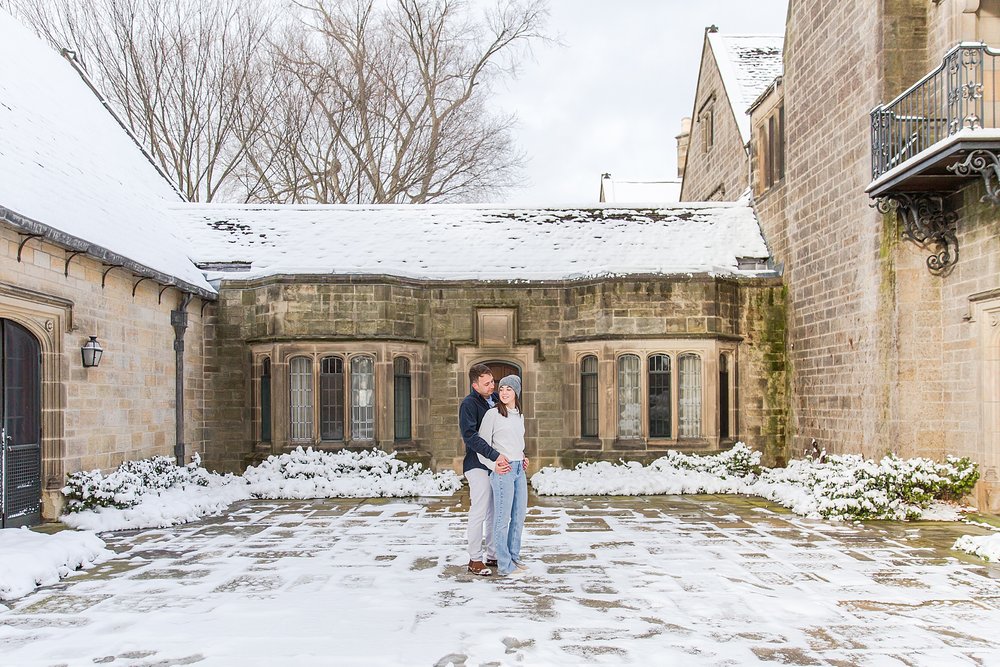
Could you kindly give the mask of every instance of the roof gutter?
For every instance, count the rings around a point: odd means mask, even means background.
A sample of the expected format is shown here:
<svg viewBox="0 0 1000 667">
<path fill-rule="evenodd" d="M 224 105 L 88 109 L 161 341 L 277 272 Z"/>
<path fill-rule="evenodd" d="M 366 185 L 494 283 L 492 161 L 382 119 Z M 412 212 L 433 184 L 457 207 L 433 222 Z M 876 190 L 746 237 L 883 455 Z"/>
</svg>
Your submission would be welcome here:
<svg viewBox="0 0 1000 667">
<path fill-rule="evenodd" d="M 0 221 L 9 225 L 22 233 L 42 238 L 54 244 L 75 252 L 82 252 L 106 264 L 123 267 L 137 276 L 149 278 L 164 286 L 172 286 L 182 291 L 207 300 L 215 300 L 219 297 L 216 292 L 188 282 L 144 265 L 108 249 L 66 233 L 58 229 L 23 216 L 0 205 Z"/>
</svg>

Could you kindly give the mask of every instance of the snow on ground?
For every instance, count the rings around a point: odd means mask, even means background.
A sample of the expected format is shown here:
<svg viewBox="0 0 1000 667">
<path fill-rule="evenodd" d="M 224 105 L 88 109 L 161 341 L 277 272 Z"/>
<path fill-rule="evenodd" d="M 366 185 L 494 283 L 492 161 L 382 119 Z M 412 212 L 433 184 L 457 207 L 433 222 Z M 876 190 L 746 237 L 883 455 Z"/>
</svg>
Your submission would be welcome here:
<svg viewBox="0 0 1000 667">
<path fill-rule="evenodd" d="M 393 500 L 245 501 L 224 516 L 178 527 L 107 538 L 122 558 L 0 609 L 0 662 L 21 665 L 82 664 L 329 665 L 683 665 L 832 664 L 909 666 L 1000 664 L 1000 649 L 994 639 L 1000 620 L 1000 583 L 988 575 L 991 567 L 947 558 L 950 528 L 891 523 L 862 526 L 805 519 L 753 498 L 659 496 L 631 498 L 541 498 L 529 508 L 523 555 L 533 571 L 525 580 L 473 577 L 465 572 L 464 536 L 465 506 L 459 499 Z"/>
<path fill-rule="evenodd" d="M 995 534 L 979 536 L 964 535 L 957 539 L 952 548 L 972 554 L 994 563 L 1000 562 L 1000 529 L 978 521 L 965 520 L 966 524 L 993 530 Z"/>
<path fill-rule="evenodd" d="M 376 450 L 327 452 L 298 448 L 292 452 L 270 457 L 259 465 L 249 467 L 242 476 L 220 475 L 196 469 L 205 485 L 189 483 L 171 488 L 156 488 L 165 485 L 139 484 L 143 480 L 110 474 L 91 486 L 90 494 L 100 491 L 105 496 L 120 499 L 140 498 L 138 504 L 128 508 L 104 507 L 65 514 L 60 518 L 64 523 L 78 529 L 100 531 L 169 527 L 224 512 L 231 503 L 253 497 L 279 499 L 321 498 L 450 496 L 461 487 L 461 479 L 452 471 L 433 472 L 395 458 L 395 454 Z"/>
<path fill-rule="evenodd" d="M 114 556 L 113 552 L 105 548 L 105 542 L 90 532 L 63 531 L 53 534 L 38 533 L 27 529 L 0 529 L 0 600 L 10 600 L 26 595 L 39 586 L 47 586 L 55 583 L 75 570 L 106 561 Z"/>
<path fill-rule="evenodd" d="M 980 536 L 965 535 L 959 538 L 952 548 L 964 551 L 981 557 L 986 560 L 993 562 L 1000 562 L 1000 533 L 992 535 Z"/>
<path fill-rule="evenodd" d="M 193 521 L 208 515 L 218 515 L 227 509 L 234 501 L 251 498 L 249 487 L 241 477 L 213 475 L 213 482 L 208 486 L 187 486 L 160 490 L 144 495 L 136 506 L 126 508 L 104 507 L 86 511 L 67 514 L 61 517 L 62 522 L 71 527 L 83 530 L 104 531 L 167 527 Z"/>
<path fill-rule="evenodd" d="M 921 512 L 920 520 L 929 521 L 947 521 L 952 522 L 964 520 L 967 513 L 976 511 L 975 507 L 950 502 L 940 501 L 933 501 L 930 506 Z"/>
</svg>

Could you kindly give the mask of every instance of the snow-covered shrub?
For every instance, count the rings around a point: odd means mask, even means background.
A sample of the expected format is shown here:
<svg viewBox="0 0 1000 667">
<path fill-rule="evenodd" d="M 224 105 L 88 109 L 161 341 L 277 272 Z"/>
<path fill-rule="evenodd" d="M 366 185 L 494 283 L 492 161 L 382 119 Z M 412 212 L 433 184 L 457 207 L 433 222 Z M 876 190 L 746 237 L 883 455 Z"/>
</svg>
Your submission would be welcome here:
<svg viewBox="0 0 1000 667">
<path fill-rule="evenodd" d="M 103 507 L 128 508 L 138 504 L 143 495 L 153 491 L 192 485 L 207 486 L 210 473 L 200 466 L 200 458 L 196 452 L 193 462 L 185 466 L 178 466 L 170 457 L 158 456 L 147 459 L 127 461 L 107 476 L 99 470 L 82 471 L 69 474 L 62 492 L 68 499 L 66 511 L 71 513 Z"/>
<path fill-rule="evenodd" d="M 366 497 L 449 496 L 461 487 L 461 481 L 453 471 L 431 472 L 418 463 L 410 463 L 397 459 L 395 452 L 387 453 L 379 450 L 327 452 L 299 447 L 290 452 L 270 457 L 257 466 L 250 466 L 243 475 L 250 485 L 251 492 L 255 497 L 276 499 L 281 498 Z"/>
<path fill-rule="evenodd" d="M 853 520 L 871 520 L 878 519 L 901 520 L 918 518 L 934 499 L 956 499 L 968 493 L 978 478 L 978 466 L 968 459 L 950 459 L 943 465 L 924 458 L 901 459 L 891 454 L 877 461 L 856 455 L 830 455 L 821 463 L 808 459 L 791 461 L 786 468 L 765 470 L 753 486 L 755 493 L 790 507 L 798 513 Z M 790 487 L 800 486 L 803 493 L 788 492 Z"/>
<path fill-rule="evenodd" d="M 891 519 L 896 520 L 917 519 L 934 499 L 959 499 L 971 490 L 979 475 L 977 465 L 967 458 L 951 458 L 940 464 L 924 458 L 901 459 L 891 454 L 878 462 L 856 455 L 834 455 L 794 460 L 784 468 L 760 468 L 761 454 L 738 442 L 731 450 L 712 456 L 688 455 L 673 451 L 645 466 L 633 461 L 616 464 L 605 462 L 582 463 L 572 470 L 545 468 L 531 477 L 531 485 L 541 495 L 626 495 L 704 493 L 720 493 L 756 495 L 786 506 L 801 515 L 853 520 Z"/>
<path fill-rule="evenodd" d="M 718 494 L 744 494 L 748 482 L 753 480 L 753 471 L 758 469 L 761 455 L 739 442 L 731 450 L 715 455 L 688 455 L 672 451 L 646 466 L 634 461 L 622 461 L 615 463 L 604 461 L 579 463 L 573 470 L 550 467 L 544 468 L 530 478 L 531 487 L 541 495 L 643 495 L 707 493 Z"/>
<path fill-rule="evenodd" d="M 664 470 L 670 468 L 703 472 L 719 476 L 746 477 L 759 471 L 760 467 L 761 453 L 753 450 L 741 442 L 737 442 L 731 449 L 716 455 L 689 455 L 674 451 L 669 451 L 667 455 L 652 462 L 649 467 L 658 470 Z"/>
<path fill-rule="evenodd" d="M 941 479 L 935 490 L 935 497 L 944 500 L 958 501 L 971 493 L 980 476 L 978 465 L 968 457 L 958 457 L 948 456 L 945 463 L 937 464 L 937 474 Z"/>
</svg>

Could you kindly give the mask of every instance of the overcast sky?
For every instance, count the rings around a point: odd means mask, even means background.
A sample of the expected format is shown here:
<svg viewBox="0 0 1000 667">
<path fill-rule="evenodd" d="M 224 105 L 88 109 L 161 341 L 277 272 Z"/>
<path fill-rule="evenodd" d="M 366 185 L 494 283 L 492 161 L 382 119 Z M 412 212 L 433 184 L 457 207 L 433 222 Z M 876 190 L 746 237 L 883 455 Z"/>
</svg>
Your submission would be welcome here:
<svg viewBox="0 0 1000 667">
<path fill-rule="evenodd" d="M 659 180 L 676 178 L 676 140 L 682 117 L 691 115 L 705 27 L 715 23 L 723 34 L 783 34 L 787 0 L 550 0 L 550 31 L 558 36 L 563 46 L 542 45 L 535 49 L 533 61 L 526 61 L 517 79 L 498 90 L 497 103 L 519 116 L 516 140 L 528 158 L 523 187 L 510 190 L 502 200 L 512 204 L 575 204 L 597 202 L 602 172 L 624 180 Z"/>
</svg>

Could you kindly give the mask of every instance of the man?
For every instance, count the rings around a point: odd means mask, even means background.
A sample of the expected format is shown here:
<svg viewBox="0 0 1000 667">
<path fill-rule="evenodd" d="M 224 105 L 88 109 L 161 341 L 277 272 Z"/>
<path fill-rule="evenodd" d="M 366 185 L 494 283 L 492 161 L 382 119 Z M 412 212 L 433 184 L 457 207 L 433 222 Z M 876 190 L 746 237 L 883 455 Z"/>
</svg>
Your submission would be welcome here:
<svg viewBox="0 0 1000 667">
<path fill-rule="evenodd" d="M 490 576 L 497 565 L 493 537 L 493 496 L 489 477 L 490 471 L 478 458 L 477 453 L 496 463 L 497 472 L 506 474 L 510 469 L 510 464 L 506 457 L 489 445 L 478 433 L 485 413 L 495 405 L 499 399 L 494 390 L 495 383 L 491 369 L 483 364 L 476 364 L 469 369 L 469 377 L 472 389 L 462 402 L 459 411 L 459 424 L 466 450 L 463 465 L 463 472 L 469 484 L 470 494 L 470 506 L 467 533 L 469 559 L 468 572 L 480 576 Z M 487 528 L 485 532 L 486 543 L 485 558 L 482 547 L 484 521 Z"/>
</svg>

